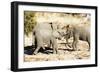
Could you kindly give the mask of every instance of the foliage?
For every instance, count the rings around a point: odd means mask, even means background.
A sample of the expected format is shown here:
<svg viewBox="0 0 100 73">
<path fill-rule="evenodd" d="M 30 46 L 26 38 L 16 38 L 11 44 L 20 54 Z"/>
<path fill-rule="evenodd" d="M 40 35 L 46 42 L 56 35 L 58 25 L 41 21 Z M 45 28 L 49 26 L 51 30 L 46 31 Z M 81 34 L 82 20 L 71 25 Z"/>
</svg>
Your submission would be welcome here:
<svg viewBox="0 0 100 73">
<path fill-rule="evenodd" d="M 24 33 L 28 36 L 29 33 L 32 32 L 33 29 L 36 24 L 36 19 L 35 12 L 29 11 L 25 11 L 24 14 Z"/>
</svg>

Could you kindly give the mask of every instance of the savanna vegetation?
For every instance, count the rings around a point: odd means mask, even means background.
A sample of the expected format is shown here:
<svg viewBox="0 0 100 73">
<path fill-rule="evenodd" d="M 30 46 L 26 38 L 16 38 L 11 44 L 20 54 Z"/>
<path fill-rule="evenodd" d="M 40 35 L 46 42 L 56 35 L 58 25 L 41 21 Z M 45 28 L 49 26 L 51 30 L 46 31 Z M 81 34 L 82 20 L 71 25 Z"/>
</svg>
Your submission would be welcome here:
<svg viewBox="0 0 100 73">
<path fill-rule="evenodd" d="M 29 11 L 25 11 L 24 14 L 24 34 L 28 36 L 29 33 L 32 32 L 33 29 L 36 24 L 36 19 L 35 12 Z"/>
</svg>

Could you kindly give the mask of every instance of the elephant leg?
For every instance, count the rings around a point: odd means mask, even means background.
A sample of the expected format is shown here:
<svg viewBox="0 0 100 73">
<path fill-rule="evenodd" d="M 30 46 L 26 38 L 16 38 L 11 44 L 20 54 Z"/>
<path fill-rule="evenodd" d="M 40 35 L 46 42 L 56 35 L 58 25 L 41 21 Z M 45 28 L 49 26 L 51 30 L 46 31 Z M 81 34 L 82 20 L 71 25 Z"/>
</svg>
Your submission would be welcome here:
<svg viewBox="0 0 100 73">
<path fill-rule="evenodd" d="M 74 34 L 72 46 L 74 51 L 75 49 L 77 52 L 78 48 L 77 50 L 77 45 L 79 38 L 79 34 Z"/>
<path fill-rule="evenodd" d="M 75 41 L 75 46 L 77 52 L 78 50 L 77 45 L 78 41 L 79 40 Z"/>
<path fill-rule="evenodd" d="M 53 54 L 57 54 L 58 53 L 57 48 L 53 48 Z"/>
<path fill-rule="evenodd" d="M 35 55 L 36 55 L 40 48 L 39 46 L 38 46 L 33 53 Z"/>
<path fill-rule="evenodd" d="M 53 53 L 56 54 L 58 53 L 57 47 L 57 43 L 55 39 L 53 47 Z"/>
<path fill-rule="evenodd" d="M 53 54 L 57 54 L 57 42 L 55 38 L 53 37 L 52 36 L 51 41 L 53 50 Z"/>
<path fill-rule="evenodd" d="M 90 51 L 90 46 L 91 48 L 90 44 L 90 41 L 88 41 L 89 48 L 88 51 Z"/>
<path fill-rule="evenodd" d="M 89 47 L 88 51 L 90 51 L 91 46 L 90 43 L 90 36 L 88 36 L 87 40 Z"/>
<path fill-rule="evenodd" d="M 45 50 L 45 48 L 46 47 L 42 46 L 43 50 Z"/>
<path fill-rule="evenodd" d="M 67 49 L 68 47 L 68 36 L 66 36 L 66 44 L 65 45 Z"/>
<path fill-rule="evenodd" d="M 73 50 L 76 50 L 75 43 L 75 42 L 74 40 L 72 44 Z"/>
<path fill-rule="evenodd" d="M 51 48 L 52 44 L 51 39 L 48 45 L 49 48 Z"/>
<path fill-rule="evenodd" d="M 71 44 L 70 46 L 67 38 L 66 41 L 65 47 L 68 49 L 72 47 Z"/>
</svg>

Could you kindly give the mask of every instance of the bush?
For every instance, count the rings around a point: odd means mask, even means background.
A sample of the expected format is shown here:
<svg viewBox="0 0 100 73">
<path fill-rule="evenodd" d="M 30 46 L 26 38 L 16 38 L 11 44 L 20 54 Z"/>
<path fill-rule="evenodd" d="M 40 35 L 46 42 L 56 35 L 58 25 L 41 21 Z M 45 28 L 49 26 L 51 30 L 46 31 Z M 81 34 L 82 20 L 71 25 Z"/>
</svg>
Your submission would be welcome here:
<svg viewBox="0 0 100 73">
<path fill-rule="evenodd" d="M 36 13 L 32 11 L 25 11 L 24 14 L 24 34 L 28 36 L 29 33 L 32 32 L 33 29 L 36 24 L 36 16 L 35 15 Z"/>
</svg>

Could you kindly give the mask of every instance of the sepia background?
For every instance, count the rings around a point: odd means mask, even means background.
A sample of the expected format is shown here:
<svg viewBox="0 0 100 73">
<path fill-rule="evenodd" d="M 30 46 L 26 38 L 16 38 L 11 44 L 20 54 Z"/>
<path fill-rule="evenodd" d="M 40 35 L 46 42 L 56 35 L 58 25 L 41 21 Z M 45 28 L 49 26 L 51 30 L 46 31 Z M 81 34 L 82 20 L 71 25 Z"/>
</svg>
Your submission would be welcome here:
<svg viewBox="0 0 100 73">
<path fill-rule="evenodd" d="M 76 26 L 80 26 L 82 28 L 86 27 L 90 27 L 91 23 L 91 15 L 87 13 L 65 13 L 49 12 L 42 12 L 28 11 L 24 11 L 24 61 L 26 62 L 41 61 L 47 61 L 62 60 L 68 60 L 83 59 L 89 59 L 90 57 L 90 51 L 88 51 L 89 47 L 88 43 L 85 41 L 79 40 L 78 45 L 78 49 L 81 51 L 69 51 L 73 48 L 72 47 L 66 48 L 65 43 L 66 45 L 66 40 L 63 36 L 61 39 L 62 40 L 58 40 L 57 38 L 57 42 L 59 54 L 48 53 L 50 54 L 43 53 L 43 49 L 41 52 L 41 50 L 37 53 L 39 54 L 33 55 L 32 52 L 33 54 L 32 49 L 32 45 L 34 45 L 34 37 L 32 33 L 32 31 L 34 28 L 36 24 L 41 23 L 48 23 L 52 22 L 52 24 L 58 26 L 58 30 L 59 29 L 66 31 L 66 29 L 64 27 L 68 26 L 66 25 Z M 72 45 L 73 39 L 73 37 L 72 37 L 68 39 L 69 44 L 70 43 L 69 45 Z M 48 52 L 50 52 L 53 50 L 48 50 Z M 61 29 L 62 28 L 64 29 Z"/>
</svg>

